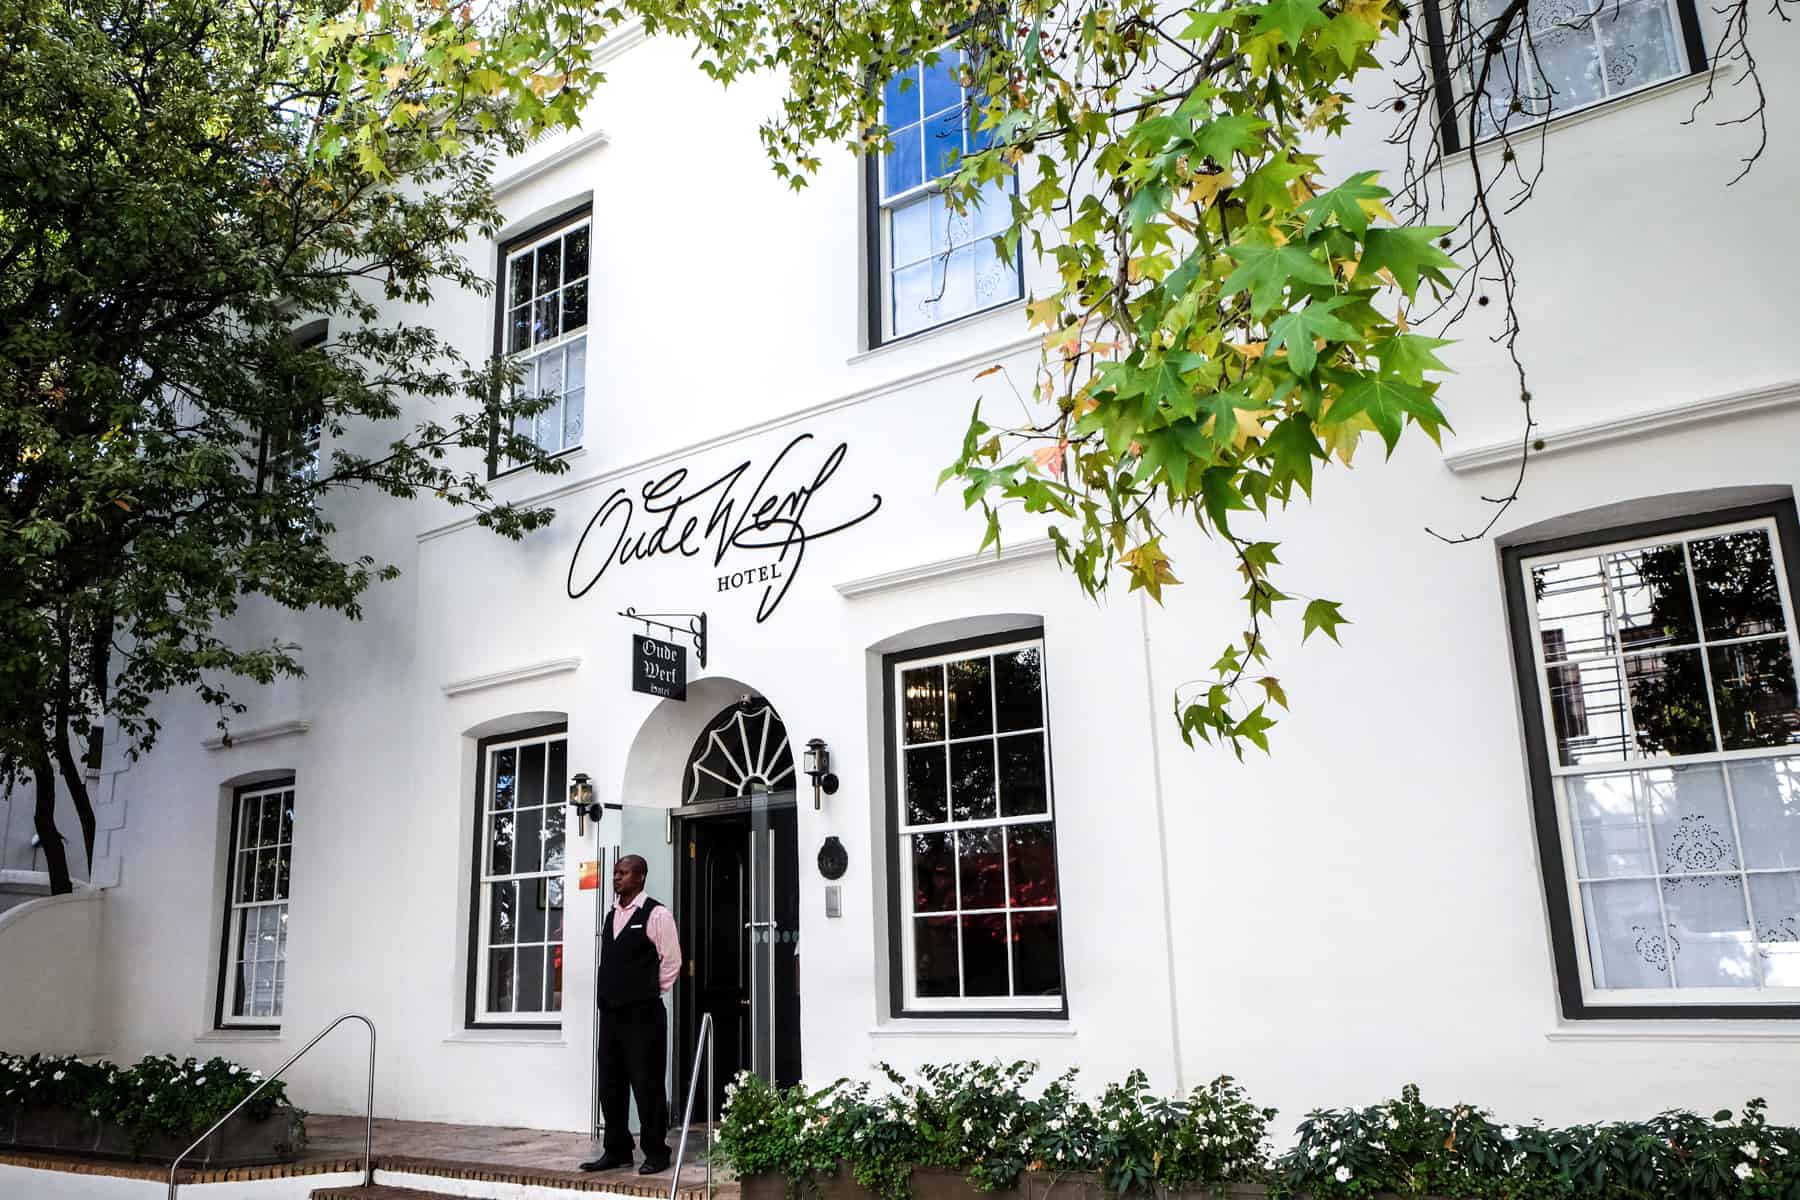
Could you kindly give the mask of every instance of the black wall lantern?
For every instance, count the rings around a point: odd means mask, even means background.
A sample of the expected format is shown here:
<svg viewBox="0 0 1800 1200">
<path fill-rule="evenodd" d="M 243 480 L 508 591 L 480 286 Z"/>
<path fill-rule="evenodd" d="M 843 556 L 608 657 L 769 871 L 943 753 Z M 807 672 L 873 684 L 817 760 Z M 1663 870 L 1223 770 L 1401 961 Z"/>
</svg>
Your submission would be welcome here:
<svg viewBox="0 0 1800 1200">
<path fill-rule="evenodd" d="M 585 837 L 585 826 L 588 819 L 598 822 L 601 816 L 601 805 L 595 801 L 595 791 L 590 778 L 587 774 L 578 772 L 572 778 L 569 788 L 569 805 L 576 810 L 578 818 L 578 834 Z"/>
<path fill-rule="evenodd" d="M 839 782 L 837 777 L 830 773 L 830 759 L 828 747 L 822 739 L 813 738 L 806 745 L 804 755 L 804 771 L 813 781 L 815 809 L 821 808 L 821 793 L 832 796 L 838 790 Z"/>
</svg>

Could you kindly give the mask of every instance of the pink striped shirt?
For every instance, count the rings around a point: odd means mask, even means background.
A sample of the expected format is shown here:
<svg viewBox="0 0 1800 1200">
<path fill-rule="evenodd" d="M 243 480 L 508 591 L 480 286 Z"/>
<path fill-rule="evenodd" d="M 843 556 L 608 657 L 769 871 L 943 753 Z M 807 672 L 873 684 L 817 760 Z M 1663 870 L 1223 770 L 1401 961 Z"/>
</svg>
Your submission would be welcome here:
<svg viewBox="0 0 1800 1200">
<path fill-rule="evenodd" d="M 667 993 L 680 973 L 682 960 L 677 927 L 667 906 L 660 905 L 650 913 L 646 923 L 645 932 L 657 949 L 660 962 L 659 983 L 661 992 Z M 612 932 L 615 938 L 621 933 L 632 916 L 642 906 L 646 893 L 640 892 L 629 904 L 621 905 L 616 900 L 612 915 Z"/>
</svg>

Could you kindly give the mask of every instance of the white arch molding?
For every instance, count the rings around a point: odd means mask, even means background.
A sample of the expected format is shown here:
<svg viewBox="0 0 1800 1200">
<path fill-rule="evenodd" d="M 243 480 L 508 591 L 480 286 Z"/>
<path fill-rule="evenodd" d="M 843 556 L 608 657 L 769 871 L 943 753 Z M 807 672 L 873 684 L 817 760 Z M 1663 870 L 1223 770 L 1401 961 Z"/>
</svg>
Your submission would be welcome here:
<svg viewBox="0 0 1800 1200">
<path fill-rule="evenodd" d="M 726 708 L 747 698 L 755 704 L 772 703 L 759 689 L 730 676 L 712 676 L 688 682 L 685 701 L 663 700 L 645 718 L 631 744 L 621 776 L 618 797 L 623 803 L 636 807 L 677 807 L 685 800 L 686 772 L 691 752 L 709 724 Z"/>
</svg>

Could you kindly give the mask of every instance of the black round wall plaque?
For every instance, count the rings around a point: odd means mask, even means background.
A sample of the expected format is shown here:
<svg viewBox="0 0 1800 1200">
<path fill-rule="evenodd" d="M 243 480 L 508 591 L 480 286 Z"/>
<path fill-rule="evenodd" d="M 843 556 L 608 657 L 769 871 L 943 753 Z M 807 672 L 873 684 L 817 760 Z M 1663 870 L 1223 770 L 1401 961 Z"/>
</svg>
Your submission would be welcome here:
<svg viewBox="0 0 1800 1200">
<path fill-rule="evenodd" d="M 837 880 L 845 874 L 848 864 L 847 852 L 836 836 L 827 836 L 818 852 L 817 863 L 821 875 L 828 880 Z"/>
</svg>

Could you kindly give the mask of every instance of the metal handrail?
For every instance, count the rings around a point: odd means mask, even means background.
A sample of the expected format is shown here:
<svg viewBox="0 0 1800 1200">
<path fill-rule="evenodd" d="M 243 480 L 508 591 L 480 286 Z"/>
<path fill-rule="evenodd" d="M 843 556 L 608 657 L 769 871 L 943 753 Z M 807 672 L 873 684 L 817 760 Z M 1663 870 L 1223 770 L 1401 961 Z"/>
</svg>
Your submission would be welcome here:
<svg viewBox="0 0 1800 1200">
<path fill-rule="evenodd" d="M 261 1091 L 277 1080 L 283 1073 L 338 1026 L 348 1020 L 358 1020 L 365 1024 L 369 1033 L 369 1060 L 365 1124 L 364 1186 L 372 1186 L 372 1122 L 376 1044 L 376 1030 L 372 1021 L 361 1013 L 345 1013 L 334 1020 L 297 1052 L 273 1072 L 173 1160 L 169 1175 L 168 1200 L 177 1200 L 177 1170 L 181 1161 L 202 1144 Z"/>
<path fill-rule="evenodd" d="M 702 1057 L 706 1062 L 706 1088 L 708 1121 L 705 1132 L 706 1162 L 706 1198 L 711 1200 L 713 1193 L 713 1168 L 711 1146 L 711 1131 L 713 1119 L 714 1075 L 713 1043 L 714 1039 L 714 1021 L 711 1013 L 705 1013 L 702 1017 L 683 1117 L 681 1132 L 674 1162 L 669 1200 L 676 1200 L 680 1184 L 680 1173 L 685 1157 Z"/>
</svg>

